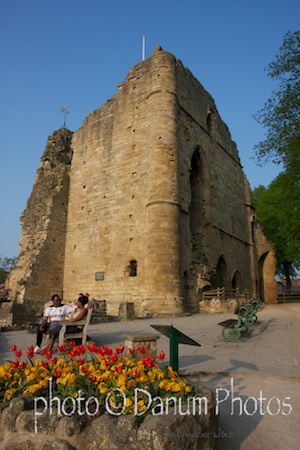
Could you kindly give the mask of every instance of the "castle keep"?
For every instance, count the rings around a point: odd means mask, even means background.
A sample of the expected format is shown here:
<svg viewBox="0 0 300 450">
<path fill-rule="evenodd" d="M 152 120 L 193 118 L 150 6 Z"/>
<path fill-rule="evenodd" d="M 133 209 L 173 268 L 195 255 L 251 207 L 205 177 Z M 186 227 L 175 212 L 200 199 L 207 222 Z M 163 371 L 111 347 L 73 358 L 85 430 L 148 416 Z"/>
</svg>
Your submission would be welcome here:
<svg viewBox="0 0 300 450">
<path fill-rule="evenodd" d="M 220 117 L 212 98 L 183 64 L 171 54 L 157 47 L 151 57 L 132 68 L 114 96 L 102 107 L 90 113 L 75 134 L 63 128 L 49 136 L 29 201 L 21 218 L 22 234 L 17 267 L 11 272 L 7 286 L 12 297 L 18 290 L 19 302 L 44 303 L 54 293 L 61 294 L 65 300 L 73 300 L 82 291 L 87 291 L 96 299 L 106 299 L 108 314 L 118 314 L 120 303 L 129 302 L 134 304 L 135 314 L 140 317 L 198 312 L 202 291 L 218 287 L 248 289 L 251 295 L 263 297 L 268 303 L 276 300 L 275 268 L 276 263 L 272 246 L 265 238 L 255 217 L 248 183 L 242 169 L 236 145 L 232 140 L 228 129 Z"/>
</svg>

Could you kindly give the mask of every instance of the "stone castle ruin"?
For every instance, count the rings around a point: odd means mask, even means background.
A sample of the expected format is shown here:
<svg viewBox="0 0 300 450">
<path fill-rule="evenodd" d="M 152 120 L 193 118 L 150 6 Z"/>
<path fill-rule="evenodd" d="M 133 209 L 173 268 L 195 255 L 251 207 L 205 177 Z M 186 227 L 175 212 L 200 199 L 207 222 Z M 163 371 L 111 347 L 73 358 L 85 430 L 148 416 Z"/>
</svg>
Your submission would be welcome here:
<svg viewBox="0 0 300 450">
<path fill-rule="evenodd" d="M 250 189 L 242 168 L 235 143 L 231 139 L 228 128 L 220 118 L 213 99 L 183 64 L 171 54 L 157 47 L 148 59 L 131 68 L 124 82 L 119 85 L 117 93 L 100 108 L 90 113 L 76 133 L 62 128 L 49 137 L 26 208 L 21 217 L 22 233 L 18 263 L 10 274 L 7 284 L 11 297 L 17 292 L 19 303 L 44 304 L 54 292 L 62 295 L 65 301 L 75 299 L 79 292 L 88 291 L 93 298 L 106 301 L 108 314 L 117 315 L 121 304 L 132 303 L 136 317 L 145 317 L 199 312 L 199 302 L 204 291 L 217 288 L 248 290 L 251 296 L 263 298 L 267 302 L 276 301 L 275 260 L 274 251 L 257 222 L 251 200 Z"/>
</svg>

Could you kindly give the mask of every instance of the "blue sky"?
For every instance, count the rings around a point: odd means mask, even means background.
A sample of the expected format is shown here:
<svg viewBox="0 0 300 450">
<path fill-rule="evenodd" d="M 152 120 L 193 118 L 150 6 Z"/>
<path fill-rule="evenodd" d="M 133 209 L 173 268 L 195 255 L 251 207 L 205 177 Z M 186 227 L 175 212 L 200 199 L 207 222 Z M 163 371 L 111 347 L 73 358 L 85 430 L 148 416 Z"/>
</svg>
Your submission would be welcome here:
<svg viewBox="0 0 300 450">
<path fill-rule="evenodd" d="M 130 68 L 141 60 L 142 35 L 146 35 L 146 57 L 149 57 L 156 45 L 174 54 L 187 67 L 213 97 L 219 112 L 238 147 L 242 165 L 252 188 L 261 184 L 268 185 L 281 169 L 271 163 L 259 169 L 251 159 L 254 145 L 264 138 L 264 130 L 252 117 L 262 106 L 276 87 L 276 83 L 269 79 L 264 69 L 277 55 L 285 32 L 299 30 L 300 0 L 216 0 L 212 2 L 197 0 L 178 1 L 174 0 L 0 0 L 0 143 L 1 189 L 0 257 L 18 256 L 21 231 L 20 216 L 25 208 L 48 136 L 63 125 L 64 118 L 59 108 L 66 106 L 70 113 L 67 117 L 67 127 L 73 131 L 78 129 L 89 112 L 98 108 L 116 93 L 117 84 L 124 80 Z"/>
</svg>

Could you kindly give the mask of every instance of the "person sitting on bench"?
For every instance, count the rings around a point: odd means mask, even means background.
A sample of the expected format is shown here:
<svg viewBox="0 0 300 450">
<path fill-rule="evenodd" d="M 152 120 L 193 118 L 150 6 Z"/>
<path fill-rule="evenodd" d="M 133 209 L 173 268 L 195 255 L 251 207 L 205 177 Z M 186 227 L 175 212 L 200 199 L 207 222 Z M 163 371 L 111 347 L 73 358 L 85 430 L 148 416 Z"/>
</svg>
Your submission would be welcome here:
<svg viewBox="0 0 300 450">
<path fill-rule="evenodd" d="M 41 350 L 41 346 L 44 334 L 49 331 L 53 332 L 58 329 L 58 333 L 61 327 L 59 322 L 62 320 L 65 320 L 67 315 L 76 311 L 74 306 L 62 304 L 59 295 L 55 294 L 52 297 L 53 305 L 47 307 L 44 314 L 42 322 L 38 328 L 36 338 L 36 345 L 33 353 L 39 353 Z"/>
<path fill-rule="evenodd" d="M 74 315 L 67 320 L 71 323 L 75 323 L 83 319 L 87 314 L 87 308 L 84 306 L 88 304 L 89 298 L 81 294 L 76 302 L 76 310 Z M 49 338 L 47 342 L 46 346 L 44 350 L 45 352 L 52 351 L 53 346 L 55 341 L 59 334 L 61 326 L 58 322 L 57 326 L 49 330 Z M 82 331 L 83 324 L 79 326 L 73 325 L 68 325 L 66 329 L 66 333 L 78 333 Z M 60 319 L 63 320 L 65 319 Z"/>
</svg>

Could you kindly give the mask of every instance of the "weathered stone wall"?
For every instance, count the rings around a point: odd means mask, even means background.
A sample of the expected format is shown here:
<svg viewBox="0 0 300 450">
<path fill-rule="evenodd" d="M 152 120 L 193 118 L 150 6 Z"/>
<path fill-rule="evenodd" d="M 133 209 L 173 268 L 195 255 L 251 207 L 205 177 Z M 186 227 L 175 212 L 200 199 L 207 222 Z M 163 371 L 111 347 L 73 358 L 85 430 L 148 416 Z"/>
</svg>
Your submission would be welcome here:
<svg viewBox="0 0 300 450">
<path fill-rule="evenodd" d="M 240 288 L 252 290 L 251 252 L 252 248 L 249 238 L 249 219 L 243 194 L 244 176 L 235 144 L 231 139 L 228 129 L 218 114 L 213 99 L 187 69 L 177 62 L 178 111 L 177 130 L 179 144 L 180 168 L 179 166 L 181 214 L 181 231 L 183 254 L 183 273 L 187 273 L 188 304 L 192 310 L 197 309 L 200 295 L 203 288 L 212 287 L 224 287 L 230 290 L 235 272 L 239 271 L 241 282 Z M 224 259 L 225 268 L 222 275 L 217 273 L 217 266 L 220 258 Z"/>
<path fill-rule="evenodd" d="M 106 300 L 108 315 L 117 315 L 121 304 L 134 303 L 135 314 L 140 317 L 181 314 L 186 311 L 197 312 L 202 290 L 217 287 L 248 289 L 253 297 L 269 292 L 268 302 L 276 289 L 274 252 L 256 224 L 248 184 L 243 173 L 235 143 L 231 139 L 228 129 L 220 117 L 213 99 L 187 69 L 169 53 L 156 48 L 151 57 L 132 68 L 114 96 L 102 107 L 88 115 L 82 126 L 72 137 L 73 159 L 70 167 L 67 163 L 56 182 L 60 189 L 53 187 L 48 189 L 48 196 L 39 200 L 47 211 L 40 220 L 41 230 L 31 229 L 24 221 L 21 245 L 21 272 L 14 271 L 14 286 L 18 280 L 23 287 L 22 298 L 36 300 L 62 290 L 65 299 L 73 299 L 81 291 L 88 291 L 92 297 Z M 39 245 L 30 242 L 33 234 L 38 237 Z M 45 201 L 49 196 L 51 209 Z M 52 195 L 56 188 L 55 202 Z M 39 176 L 42 181 L 44 173 Z"/>
<path fill-rule="evenodd" d="M 20 244 L 20 252 L 16 268 L 12 270 L 6 284 L 12 298 L 19 291 L 18 302 L 26 301 L 38 305 L 45 302 L 55 293 L 62 294 L 63 288 L 64 259 L 69 185 L 69 171 L 72 155 L 71 143 L 72 133 L 65 129 L 61 129 L 49 137 L 46 148 L 40 162 L 40 167 L 37 172 L 31 195 L 28 200 L 26 208 L 21 217 L 22 233 Z"/>
<path fill-rule="evenodd" d="M 170 408 L 169 414 L 161 415 L 149 415 L 141 422 L 137 416 L 133 415 L 115 416 L 104 414 L 94 418 L 84 415 L 58 416 L 54 398 L 52 411 L 41 409 L 34 410 L 33 401 L 25 397 L 15 398 L 7 405 L 0 406 L 0 433 L 1 437 L 0 450 L 48 450 L 52 449 L 67 450 L 73 450 L 85 448 L 87 450 L 118 450 L 122 448 L 129 450 L 180 450 L 187 448 L 194 450 L 211 450 L 217 448 L 217 442 L 218 418 L 215 414 L 215 402 L 212 392 L 205 388 L 201 388 L 197 395 L 207 399 L 207 412 L 202 402 L 201 411 L 196 407 L 197 415 L 183 414 L 189 409 L 182 407 L 182 414 L 177 410 Z"/>
<path fill-rule="evenodd" d="M 125 301 L 134 302 L 137 315 L 178 313 L 182 311 L 183 296 L 181 292 L 179 242 L 179 208 L 177 188 L 177 166 L 174 161 L 177 153 L 174 113 L 176 106 L 176 98 L 170 91 L 175 87 L 175 66 L 169 62 L 170 55 L 162 51 L 162 59 L 152 58 L 132 69 L 116 95 L 105 106 L 89 115 L 80 129 L 75 133 L 72 143 L 74 150 L 71 173 L 64 285 L 65 296 L 73 296 L 81 285 L 97 298 L 106 298 L 108 314 L 117 314 L 120 303 Z M 137 261 L 137 276 L 130 276 L 130 261 Z M 95 281 L 95 272 L 104 272 L 104 280 Z"/>
</svg>

